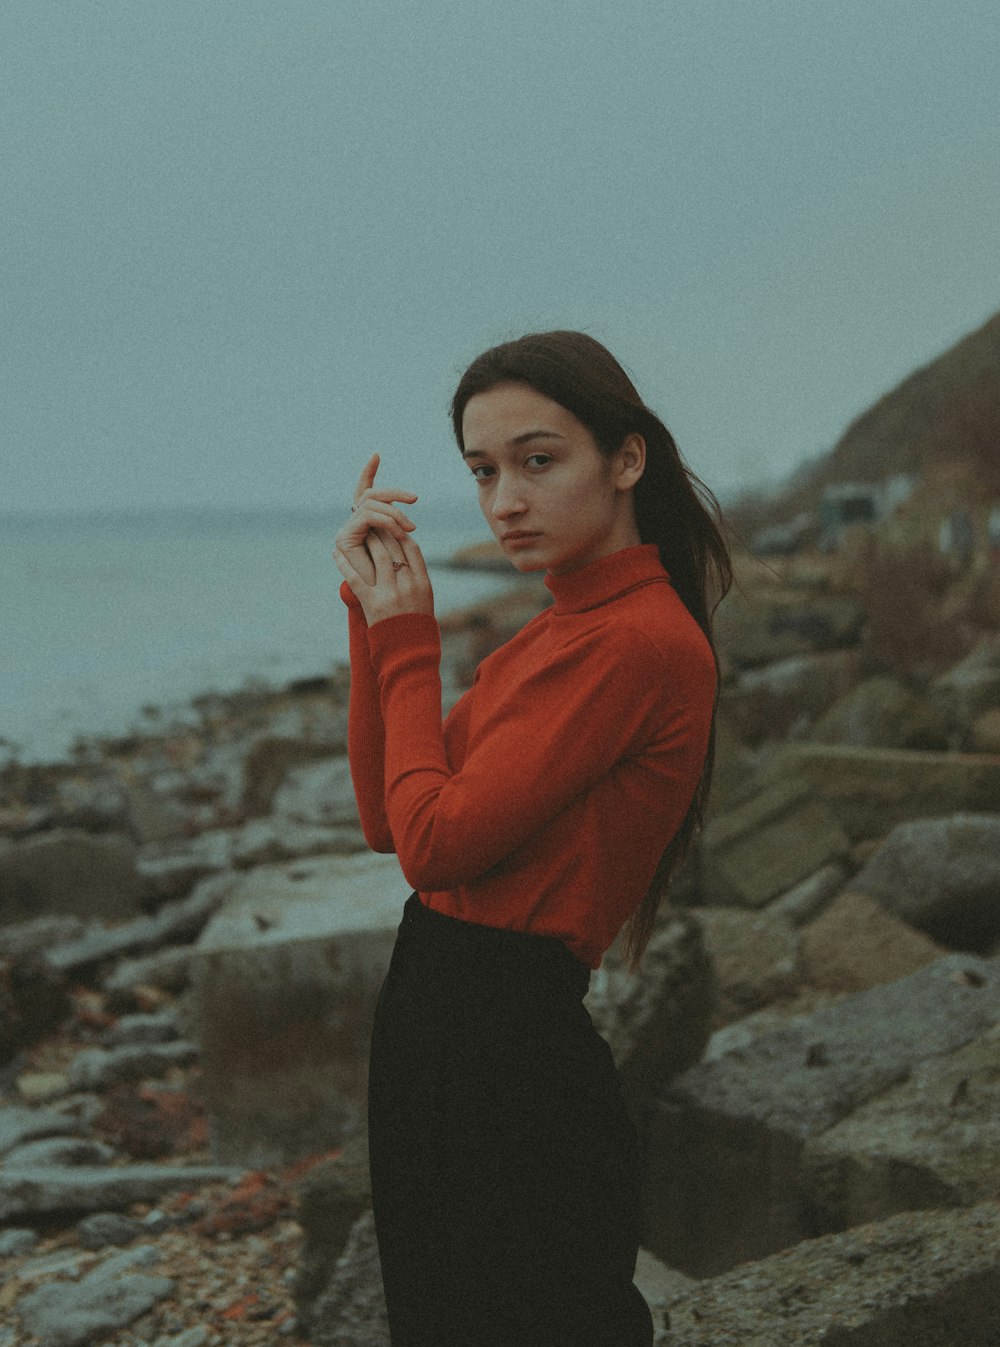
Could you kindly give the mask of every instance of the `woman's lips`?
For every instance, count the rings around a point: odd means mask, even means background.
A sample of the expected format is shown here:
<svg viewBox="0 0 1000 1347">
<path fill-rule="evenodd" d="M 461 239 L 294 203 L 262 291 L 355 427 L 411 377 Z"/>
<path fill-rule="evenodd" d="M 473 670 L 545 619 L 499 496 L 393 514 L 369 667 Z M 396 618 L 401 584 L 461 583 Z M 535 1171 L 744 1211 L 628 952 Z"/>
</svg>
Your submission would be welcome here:
<svg viewBox="0 0 1000 1347">
<path fill-rule="evenodd" d="M 522 546 L 527 545 L 537 540 L 541 535 L 535 532 L 519 531 L 512 531 L 501 535 L 501 543 L 508 546 Z"/>
</svg>

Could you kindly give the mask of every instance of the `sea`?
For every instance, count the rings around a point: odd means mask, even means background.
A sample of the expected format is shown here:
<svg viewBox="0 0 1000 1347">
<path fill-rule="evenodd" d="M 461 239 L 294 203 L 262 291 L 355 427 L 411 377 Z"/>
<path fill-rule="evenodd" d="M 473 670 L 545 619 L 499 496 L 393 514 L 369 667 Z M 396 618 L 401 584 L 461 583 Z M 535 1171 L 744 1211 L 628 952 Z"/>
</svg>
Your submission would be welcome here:
<svg viewBox="0 0 1000 1347">
<path fill-rule="evenodd" d="M 197 719 L 190 700 L 203 693 L 230 693 L 249 687 L 281 687 L 293 680 L 328 674 L 348 657 L 346 612 L 339 596 L 341 578 L 330 553 L 337 526 L 328 511 L 187 509 L 0 515 L 0 762 L 61 762 L 90 741 Z M 429 567 L 439 614 L 502 592 L 511 582 L 505 575 L 448 568 L 456 549 L 489 536 L 474 507 L 430 505 L 408 508 Z"/>
</svg>

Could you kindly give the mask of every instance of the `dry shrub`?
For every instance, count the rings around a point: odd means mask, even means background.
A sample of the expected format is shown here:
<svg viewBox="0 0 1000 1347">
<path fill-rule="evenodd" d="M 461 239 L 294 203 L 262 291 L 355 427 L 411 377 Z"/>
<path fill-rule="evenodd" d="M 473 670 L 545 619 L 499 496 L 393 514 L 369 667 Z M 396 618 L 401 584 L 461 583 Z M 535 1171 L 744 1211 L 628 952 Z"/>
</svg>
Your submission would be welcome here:
<svg viewBox="0 0 1000 1347">
<path fill-rule="evenodd" d="M 954 577 L 950 565 L 932 544 L 925 541 L 907 544 L 880 544 L 875 552 L 861 594 L 866 614 L 865 642 L 869 656 L 886 671 L 910 681 L 923 682 L 957 663 L 972 646 L 972 630 L 959 611 L 945 611 L 945 600 Z"/>
</svg>

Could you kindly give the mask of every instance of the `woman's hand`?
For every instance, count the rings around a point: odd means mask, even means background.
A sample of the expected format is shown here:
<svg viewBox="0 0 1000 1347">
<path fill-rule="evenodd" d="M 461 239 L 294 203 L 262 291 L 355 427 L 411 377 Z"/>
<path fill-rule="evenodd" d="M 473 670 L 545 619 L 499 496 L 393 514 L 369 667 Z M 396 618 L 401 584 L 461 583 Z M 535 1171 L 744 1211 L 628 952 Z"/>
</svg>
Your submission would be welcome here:
<svg viewBox="0 0 1000 1347">
<path fill-rule="evenodd" d="M 374 490 L 374 481 L 379 461 L 378 455 L 373 455 L 362 472 L 355 495 L 354 513 L 337 534 L 333 555 L 339 570 L 360 602 L 369 626 L 383 618 L 414 612 L 433 614 L 433 593 L 421 551 L 409 534 L 415 526 L 392 502 L 400 500 L 416 501 L 414 493 L 392 489 Z"/>
<path fill-rule="evenodd" d="M 333 555 L 344 577 L 350 579 L 340 564 L 338 554 L 347 560 L 355 572 L 371 585 L 375 583 L 375 570 L 367 545 L 370 533 L 377 528 L 401 539 L 416 526 L 403 512 L 394 506 L 393 501 L 415 502 L 418 498 L 414 493 L 395 489 L 374 489 L 374 483 L 380 460 L 378 454 L 374 454 L 363 469 L 354 494 L 351 516 L 336 535 Z"/>
</svg>

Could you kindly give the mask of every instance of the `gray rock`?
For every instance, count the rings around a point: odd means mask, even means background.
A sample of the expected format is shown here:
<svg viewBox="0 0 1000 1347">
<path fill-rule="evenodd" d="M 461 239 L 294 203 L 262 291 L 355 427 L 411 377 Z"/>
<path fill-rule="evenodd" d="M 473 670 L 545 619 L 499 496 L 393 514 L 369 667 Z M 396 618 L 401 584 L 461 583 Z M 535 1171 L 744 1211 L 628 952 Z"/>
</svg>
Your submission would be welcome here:
<svg viewBox="0 0 1000 1347">
<path fill-rule="evenodd" d="M 101 987 L 112 998 L 127 998 L 137 986 L 145 986 L 176 993 L 184 989 L 189 984 L 189 971 L 188 966 L 191 953 L 191 945 L 169 946 L 144 957 L 119 959 L 101 980 Z"/>
<path fill-rule="evenodd" d="M 197 1325 L 179 1333 L 157 1337 L 152 1347 L 202 1347 L 209 1342 L 209 1329 L 203 1325 Z"/>
<path fill-rule="evenodd" d="M 171 1068 L 190 1064 L 197 1059 L 199 1050 L 196 1043 L 179 1040 L 174 1042 L 128 1045 L 112 1049 L 94 1048 L 81 1050 L 73 1059 L 68 1070 L 70 1085 L 77 1090 L 103 1090 L 118 1082 L 165 1076 Z"/>
<path fill-rule="evenodd" d="M 751 745 L 782 737 L 801 724 L 808 725 L 850 687 L 854 674 L 855 657 L 848 651 L 831 651 L 826 653 L 798 655 L 742 672 L 735 684 L 726 686 L 722 698 L 733 725 L 742 740 Z"/>
<path fill-rule="evenodd" d="M 346 824 L 332 827 L 294 822 L 288 819 L 267 817 L 250 820 L 235 836 L 232 853 L 232 864 L 239 869 L 327 854 L 347 855 L 367 850 L 367 845 L 359 825 Z"/>
<path fill-rule="evenodd" d="M 220 905 L 235 879 L 230 871 L 201 881 L 187 899 L 165 904 L 154 916 L 141 917 L 122 925 L 109 928 L 91 928 L 81 939 L 47 950 L 45 956 L 48 965 L 60 972 L 67 973 L 132 951 L 150 949 L 173 941 L 194 940 Z"/>
<path fill-rule="evenodd" d="M 144 1214 L 141 1220 L 141 1225 L 144 1231 L 149 1234 L 160 1234 L 171 1227 L 174 1223 L 166 1213 L 157 1207 Z"/>
<path fill-rule="evenodd" d="M 125 1263 L 120 1255 L 96 1267 L 78 1282 L 52 1282 L 27 1293 L 16 1302 L 15 1309 L 26 1331 L 39 1337 L 49 1347 L 73 1347 L 90 1342 L 102 1334 L 112 1333 L 132 1322 L 174 1291 L 175 1283 L 169 1278 L 138 1273 L 123 1275 L 126 1269 L 155 1259 L 134 1257 Z M 152 1246 L 145 1246 L 158 1258 L 160 1253 Z M 127 1252 L 134 1255 L 143 1253 L 140 1249 Z"/>
<path fill-rule="evenodd" d="M 1000 795 L 1000 759 L 982 755 L 894 749 L 860 749 L 801 743 L 786 744 L 769 758 L 761 774 L 761 786 L 799 782 L 834 815 L 852 842 L 883 837 L 899 824 L 921 818 L 945 816 L 960 812 L 992 812 Z"/>
<path fill-rule="evenodd" d="M 120 1017 L 115 1024 L 104 1031 L 100 1037 L 101 1046 L 108 1048 L 164 1043 L 177 1038 L 179 1030 L 176 1011 L 172 1008 L 167 1008 L 155 1013 L 125 1015 Z"/>
<path fill-rule="evenodd" d="M 368 1045 L 374 1008 L 409 888 L 394 856 L 317 857 L 283 866 L 260 867 L 242 876 L 200 939 L 193 955 L 190 1030 L 201 1046 L 202 1090 L 208 1112 L 212 1152 L 216 1159 L 263 1166 L 286 1163 L 331 1149 L 365 1126 Z"/>
<path fill-rule="evenodd" d="M 896 679 L 886 676 L 877 676 L 865 680 L 836 700 L 810 730 L 809 738 L 818 743 L 864 748 L 901 748 L 948 749 L 946 726 L 940 718 L 935 719 L 921 698 Z"/>
<path fill-rule="evenodd" d="M 667 1263 L 695 1276 L 716 1272 L 791 1244 L 810 1232 L 802 1208 L 799 1174 L 803 1141 L 828 1129 L 862 1104 L 902 1081 L 925 1058 L 963 1046 L 1000 1021 L 1000 963 L 952 954 L 899 981 L 853 995 L 815 1013 L 756 1035 L 739 1050 L 692 1068 L 667 1086 L 649 1128 L 645 1201 L 649 1248 Z"/>
<path fill-rule="evenodd" d="M 0 926 L 0 957 L 13 961 L 38 952 L 57 944 L 67 943 L 80 937 L 87 930 L 85 921 L 78 917 L 52 915 L 40 917 L 26 922 Z"/>
<path fill-rule="evenodd" d="M 697 921 L 688 913 L 668 908 L 661 918 L 635 974 L 630 971 L 617 944 L 606 953 L 599 969 L 593 973 L 585 1003 L 596 1028 L 608 1042 L 627 1090 L 639 1110 L 666 1079 L 698 1061 L 709 1035 L 713 991 L 711 970 Z"/>
<path fill-rule="evenodd" d="M 294 1292 L 298 1320 L 308 1330 L 312 1323 L 315 1303 L 330 1282 L 331 1272 L 344 1250 L 355 1223 L 371 1205 L 371 1188 L 366 1137 L 358 1136 L 347 1142 L 340 1156 L 321 1162 L 310 1169 L 297 1186 L 297 1219 L 303 1231 L 303 1240 L 295 1275 Z"/>
<path fill-rule="evenodd" d="M 76 1229 L 82 1247 L 91 1250 L 100 1249 L 109 1245 L 117 1245 L 124 1246 L 132 1243 L 146 1229 L 142 1222 L 118 1212 L 101 1211 L 89 1215 L 78 1223 Z"/>
<path fill-rule="evenodd" d="M 63 1275 L 77 1279 L 86 1268 L 94 1267 L 95 1253 L 80 1248 L 59 1248 L 41 1255 L 22 1264 L 18 1270 L 18 1280 L 26 1284 L 50 1280 Z"/>
<path fill-rule="evenodd" d="M 742 668 L 757 667 L 802 654 L 850 645 L 857 639 L 863 615 L 859 602 L 850 597 L 807 592 L 787 586 L 766 583 L 733 586 L 716 612 L 716 638 L 726 657 Z"/>
<path fill-rule="evenodd" d="M 708 904 L 760 908 L 828 864 L 847 859 L 851 845 L 836 820 L 800 783 L 776 783 L 736 808 L 712 819 L 703 830 L 698 844 L 699 881 Z"/>
<path fill-rule="evenodd" d="M 883 907 L 941 943 L 957 948 L 987 951 L 1000 937 L 1000 813 L 994 813 L 919 820 L 897 826 L 851 884 L 853 890 L 876 899 Z"/>
<path fill-rule="evenodd" d="M 175 901 L 186 896 L 199 880 L 230 868 L 233 845 L 232 830 L 207 830 L 193 838 L 148 844 L 142 848 L 136 860 L 142 898 L 158 906 L 167 901 Z"/>
<path fill-rule="evenodd" d="M 87 1212 L 105 1209 L 123 1209 L 135 1202 L 156 1200 L 161 1195 L 181 1188 L 236 1179 L 242 1171 L 238 1168 L 218 1166 L 158 1166 L 153 1163 L 115 1167 L 50 1167 L 19 1171 L 0 1170 L 0 1221 L 54 1212 L 73 1211 Z"/>
<path fill-rule="evenodd" d="M 76 1131 L 76 1124 L 61 1113 L 49 1108 L 36 1108 L 20 1105 L 10 1105 L 0 1109 L 0 1156 L 35 1138 L 71 1135 Z"/>
<path fill-rule="evenodd" d="M 986 1199 L 1000 1202 L 1000 1027 L 954 1052 L 934 1057 L 918 1065 L 909 1079 L 863 1106 L 820 1136 L 809 1140 L 803 1154 L 803 1188 L 812 1205 L 818 1229 L 839 1229 L 903 1210 L 949 1206 L 969 1206 Z"/>
<path fill-rule="evenodd" d="M 373 1216 L 367 1211 L 354 1225 L 346 1246 L 335 1266 L 329 1286 L 316 1302 L 311 1324 L 310 1339 L 314 1347 L 389 1347 L 389 1335 Z"/>
<path fill-rule="evenodd" d="M 88 1138 L 57 1137 L 27 1142 L 9 1151 L 4 1157 L 4 1166 L 9 1171 L 52 1166 L 107 1165 L 119 1155 L 112 1147 Z"/>
<path fill-rule="evenodd" d="M 139 888 L 133 846 L 124 838 L 108 835 L 96 835 L 74 830 L 55 830 L 23 839 L 0 852 L 0 922 L 16 922 L 50 913 L 88 918 L 124 919 L 132 916 L 137 908 Z"/>
<path fill-rule="evenodd" d="M 0 1258 L 21 1256 L 28 1253 L 38 1244 L 39 1236 L 35 1231 L 25 1228 L 11 1228 L 0 1233 Z"/>
<path fill-rule="evenodd" d="M 662 1347 L 954 1347 L 996 1347 L 1000 1308 L 1000 1207 L 992 1203 L 955 1213 L 913 1212 L 843 1233 L 805 1241 L 797 1247 L 703 1282 L 668 1303 L 669 1329 L 661 1339 Z"/>
<path fill-rule="evenodd" d="M 273 813 L 298 823 L 333 827 L 345 825 L 358 826 L 358 811 L 347 757 L 340 757 L 298 767 L 288 772 L 284 782 L 274 795 Z"/>
</svg>

